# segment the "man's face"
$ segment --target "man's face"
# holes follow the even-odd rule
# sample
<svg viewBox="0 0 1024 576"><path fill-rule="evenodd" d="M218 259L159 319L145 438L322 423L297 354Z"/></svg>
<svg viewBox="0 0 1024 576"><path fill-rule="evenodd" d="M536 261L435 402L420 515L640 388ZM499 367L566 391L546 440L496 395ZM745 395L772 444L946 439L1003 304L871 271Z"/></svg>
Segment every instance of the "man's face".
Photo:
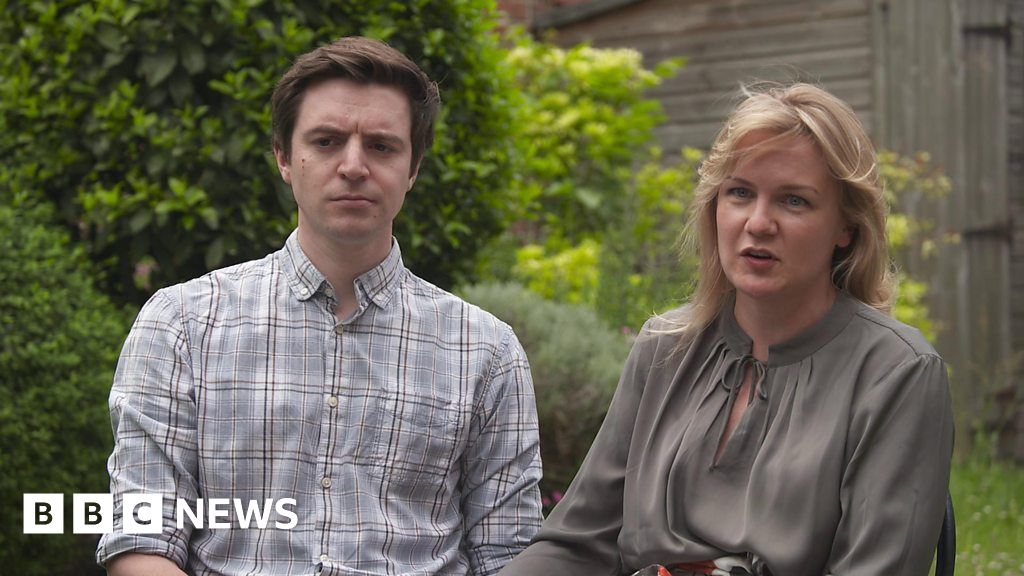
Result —
<svg viewBox="0 0 1024 576"><path fill-rule="evenodd" d="M344 79L329 79L307 87L300 105L291 142L291 157L286 159L282 150L274 149L282 179L291 186L298 206L299 238L305 247L332 254L342 250L361 250L386 255L391 243L392 223L416 177L416 169L410 170L412 155L410 106L406 96L397 88L374 84L362 84Z"/></svg>

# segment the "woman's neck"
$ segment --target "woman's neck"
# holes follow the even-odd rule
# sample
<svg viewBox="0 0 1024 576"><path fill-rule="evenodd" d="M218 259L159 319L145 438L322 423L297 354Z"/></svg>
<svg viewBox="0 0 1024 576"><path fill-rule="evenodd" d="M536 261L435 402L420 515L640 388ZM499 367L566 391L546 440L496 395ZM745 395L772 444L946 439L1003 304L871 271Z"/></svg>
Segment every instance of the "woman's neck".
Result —
<svg viewBox="0 0 1024 576"><path fill-rule="evenodd" d="M838 297L838 290L830 284L824 293L799 301L780 302L754 298L737 293L734 310L735 319L741 328L753 341L753 356L760 361L767 361L769 347L789 340L814 325L826 315Z"/></svg>

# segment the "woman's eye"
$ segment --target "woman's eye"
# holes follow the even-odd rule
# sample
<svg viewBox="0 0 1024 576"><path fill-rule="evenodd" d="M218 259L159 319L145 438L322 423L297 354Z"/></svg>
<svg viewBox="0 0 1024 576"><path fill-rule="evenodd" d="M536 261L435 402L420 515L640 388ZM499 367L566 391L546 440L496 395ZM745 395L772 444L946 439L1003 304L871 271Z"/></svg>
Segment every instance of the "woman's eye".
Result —
<svg viewBox="0 0 1024 576"><path fill-rule="evenodd" d="M727 194L734 197L741 198L750 198L751 194L750 190L740 187L735 187L727 190Z"/></svg>
<svg viewBox="0 0 1024 576"><path fill-rule="evenodd" d="M795 207L802 207L808 205L808 202L803 198L799 196L793 195L788 195L785 200L787 205Z"/></svg>

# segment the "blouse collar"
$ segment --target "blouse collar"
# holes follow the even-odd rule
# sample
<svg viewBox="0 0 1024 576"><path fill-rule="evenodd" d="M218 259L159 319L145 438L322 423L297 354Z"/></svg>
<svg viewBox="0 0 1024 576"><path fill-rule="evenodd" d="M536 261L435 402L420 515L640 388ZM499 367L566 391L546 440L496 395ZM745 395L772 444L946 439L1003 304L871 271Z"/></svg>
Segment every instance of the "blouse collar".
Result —
<svg viewBox="0 0 1024 576"><path fill-rule="evenodd" d="M845 291L840 291L830 310L812 326L787 341L769 346L767 366L774 367L796 363L810 356L837 336L851 321L856 311L857 301ZM735 317L735 293L733 292L727 300L719 317L719 325L728 346L735 354L742 356L751 354L753 341L739 325Z"/></svg>

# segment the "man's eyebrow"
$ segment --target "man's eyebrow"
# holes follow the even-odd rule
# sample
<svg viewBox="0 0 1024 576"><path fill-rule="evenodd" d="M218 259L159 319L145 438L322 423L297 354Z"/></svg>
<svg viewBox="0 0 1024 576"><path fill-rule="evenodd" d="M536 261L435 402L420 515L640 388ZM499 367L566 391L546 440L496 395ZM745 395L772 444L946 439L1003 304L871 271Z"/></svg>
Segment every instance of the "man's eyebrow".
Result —
<svg viewBox="0 0 1024 576"><path fill-rule="evenodd" d="M362 133L368 138L373 140L382 141L395 146L402 145L405 143L404 139L396 133L385 130L375 130ZM342 129L336 126L329 124L320 124L307 129L303 134L308 136L325 135L339 135L346 136L352 133L351 131Z"/></svg>
<svg viewBox="0 0 1024 576"><path fill-rule="evenodd" d="M302 133L310 135L319 134L329 134L333 135L338 134L348 134L349 132L329 124L322 124L311 127Z"/></svg>
<svg viewBox="0 0 1024 576"><path fill-rule="evenodd" d="M387 143L396 146L405 144L405 140L399 135L390 131L368 131L364 133L368 138Z"/></svg>

